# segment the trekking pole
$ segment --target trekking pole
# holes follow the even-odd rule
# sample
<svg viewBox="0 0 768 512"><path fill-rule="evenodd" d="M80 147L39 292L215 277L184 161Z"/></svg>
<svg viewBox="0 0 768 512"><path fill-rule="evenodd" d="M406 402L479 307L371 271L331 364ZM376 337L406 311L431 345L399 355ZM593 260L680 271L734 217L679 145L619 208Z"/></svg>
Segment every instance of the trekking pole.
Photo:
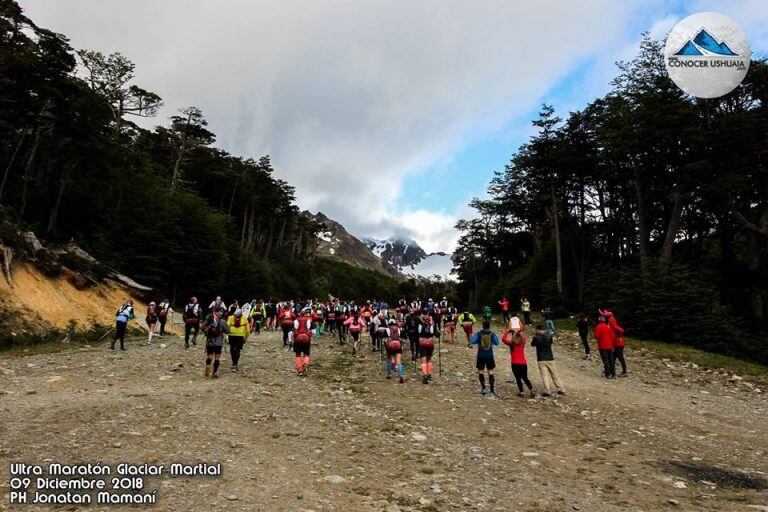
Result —
<svg viewBox="0 0 768 512"><path fill-rule="evenodd" d="M114 328L111 328L100 337L96 340L96 343L100 341L106 337L109 334L114 331Z"/></svg>
<svg viewBox="0 0 768 512"><path fill-rule="evenodd" d="M441 378L442 374L442 353L441 348L442 332L438 337L438 361L439 375Z"/></svg>

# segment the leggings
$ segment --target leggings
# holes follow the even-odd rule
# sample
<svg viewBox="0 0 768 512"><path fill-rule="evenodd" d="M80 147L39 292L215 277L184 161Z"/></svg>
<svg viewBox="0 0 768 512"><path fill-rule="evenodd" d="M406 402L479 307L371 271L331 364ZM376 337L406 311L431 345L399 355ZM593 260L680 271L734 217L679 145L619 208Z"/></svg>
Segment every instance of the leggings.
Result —
<svg viewBox="0 0 768 512"><path fill-rule="evenodd" d="M606 378L615 377L615 366L614 351L607 349L599 349L600 354L602 361L604 365L604 374Z"/></svg>
<svg viewBox="0 0 768 512"><path fill-rule="evenodd" d="M230 349L230 353L233 365L237 366L239 361L244 342L244 338L241 336L234 336L230 335L229 338Z"/></svg>
<svg viewBox="0 0 768 512"><path fill-rule="evenodd" d="M527 364L512 364L511 366L516 382L519 392L523 393L523 382L529 390L532 390L532 385L527 375Z"/></svg>
<svg viewBox="0 0 768 512"><path fill-rule="evenodd" d="M346 338L346 326L344 326L344 321L340 319L336 319L336 330L338 331L338 335L340 344L344 342Z"/></svg>
<svg viewBox="0 0 768 512"><path fill-rule="evenodd" d="M185 347L189 347L190 335L194 330L194 334L192 336L192 341L195 345L199 331L199 323L185 323Z"/></svg>
<svg viewBox="0 0 768 512"><path fill-rule="evenodd" d="M579 335L585 351L585 354L588 355L590 354L590 348L588 340L588 333L586 332L580 332Z"/></svg>
<svg viewBox="0 0 768 512"><path fill-rule="evenodd" d="M410 333L408 335L412 357L415 361L419 354L418 346L419 336L418 332L414 333Z"/></svg>
<svg viewBox="0 0 768 512"><path fill-rule="evenodd" d="M283 336L283 342L284 346L288 345L289 339L289 334L292 330L292 325L285 325L281 324Z"/></svg>
<svg viewBox="0 0 768 512"><path fill-rule="evenodd" d="M121 348L124 348L124 343L127 327L127 322L121 322L117 321L116 324L114 340L111 347L114 347L116 341L120 341Z"/></svg>
<svg viewBox="0 0 768 512"><path fill-rule="evenodd" d="M627 366L624 357L624 346L620 347L615 347L613 351L614 353L614 360L618 360L621 365L622 369L622 373L627 374ZM614 364L614 374L615 372L615 362Z"/></svg>

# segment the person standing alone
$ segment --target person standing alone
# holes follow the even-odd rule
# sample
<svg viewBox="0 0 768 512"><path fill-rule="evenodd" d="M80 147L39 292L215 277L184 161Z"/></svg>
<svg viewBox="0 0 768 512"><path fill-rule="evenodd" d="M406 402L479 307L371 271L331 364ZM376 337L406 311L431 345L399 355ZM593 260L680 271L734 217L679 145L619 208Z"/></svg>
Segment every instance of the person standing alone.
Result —
<svg viewBox="0 0 768 512"><path fill-rule="evenodd" d="M552 335L547 332L543 326L537 324L536 328L536 332L530 344L536 349L537 359L539 369L544 389L542 396L546 397L551 395L553 384L557 393L561 395L565 394L564 388L557 372L554 354L552 349L553 339Z"/></svg>

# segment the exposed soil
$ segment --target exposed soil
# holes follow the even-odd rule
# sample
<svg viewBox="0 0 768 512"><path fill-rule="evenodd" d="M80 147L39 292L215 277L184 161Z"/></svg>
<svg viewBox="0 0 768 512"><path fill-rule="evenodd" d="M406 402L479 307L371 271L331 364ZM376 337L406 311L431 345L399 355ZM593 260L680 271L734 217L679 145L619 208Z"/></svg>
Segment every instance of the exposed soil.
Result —
<svg viewBox="0 0 768 512"><path fill-rule="evenodd" d="M204 380L202 348L185 351L179 338L167 337L149 348L134 339L126 354L110 352L105 344L60 353L20 357L0 356L0 463L5 473L1 481L7 493L9 461L43 462L222 462L225 474L219 478L149 478L149 487L160 489L156 510L382 510L605 511L648 510L768 510L768 405L761 384L728 379L727 375L688 364L659 361L627 348L630 378L604 381L598 360L582 361L572 334L561 337L555 350L568 395L558 398L519 399L510 383L507 348L497 351L500 400L481 399L471 351L461 344L443 345L443 374L430 385L419 384L408 363L406 385L383 379L378 353L366 351L355 358L327 337L313 345L313 364L306 379L294 376L292 354L284 350L277 333L262 333L247 344L239 373L230 373L228 361L219 380ZM529 369L535 388L541 389L540 379L529 350ZM0 509L10 509L7 494ZM44 510L28 505L21 510Z"/></svg>
<svg viewBox="0 0 768 512"><path fill-rule="evenodd" d="M36 322L41 319L47 324L58 329L67 328L71 320L75 320L80 328L86 328L95 323L102 325L112 325L118 307L131 297L131 292L121 285L110 280L82 289L77 289L69 280L71 273L66 269L62 269L62 275L55 277L48 277L38 270L31 263L21 262L14 264L12 272L13 288L4 278L0 278L0 296L6 297L3 307L10 308L27 321ZM141 317L146 310L146 305L134 297L136 316Z"/></svg>

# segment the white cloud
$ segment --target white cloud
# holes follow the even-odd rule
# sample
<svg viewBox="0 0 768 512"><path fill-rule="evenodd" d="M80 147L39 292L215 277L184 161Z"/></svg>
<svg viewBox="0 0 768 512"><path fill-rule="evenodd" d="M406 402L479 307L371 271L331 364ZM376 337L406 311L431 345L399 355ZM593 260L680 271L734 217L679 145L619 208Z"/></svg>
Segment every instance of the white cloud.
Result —
<svg viewBox="0 0 768 512"><path fill-rule="evenodd" d="M450 249L455 239L452 229L460 205L446 205L446 212L426 212L410 194L407 179L427 179L415 172L436 162L447 161L470 142L504 128L509 120L529 110L556 81L586 59L609 55L638 36L625 30L638 4L651 9L655 3L605 0L518 2L499 1L469 2L456 0L388 1L329 0L324 2L235 0L212 2L135 0L128 4L101 0L29 1L21 2L36 23L69 35L75 47L121 52L136 62L138 84L163 96L166 106L157 123L184 105L200 106L222 146L235 154L257 156L269 152L280 176L296 186L300 207L323 212L343 223L353 233L374 235L377 228L405 229L426 249Z"/></svg>

